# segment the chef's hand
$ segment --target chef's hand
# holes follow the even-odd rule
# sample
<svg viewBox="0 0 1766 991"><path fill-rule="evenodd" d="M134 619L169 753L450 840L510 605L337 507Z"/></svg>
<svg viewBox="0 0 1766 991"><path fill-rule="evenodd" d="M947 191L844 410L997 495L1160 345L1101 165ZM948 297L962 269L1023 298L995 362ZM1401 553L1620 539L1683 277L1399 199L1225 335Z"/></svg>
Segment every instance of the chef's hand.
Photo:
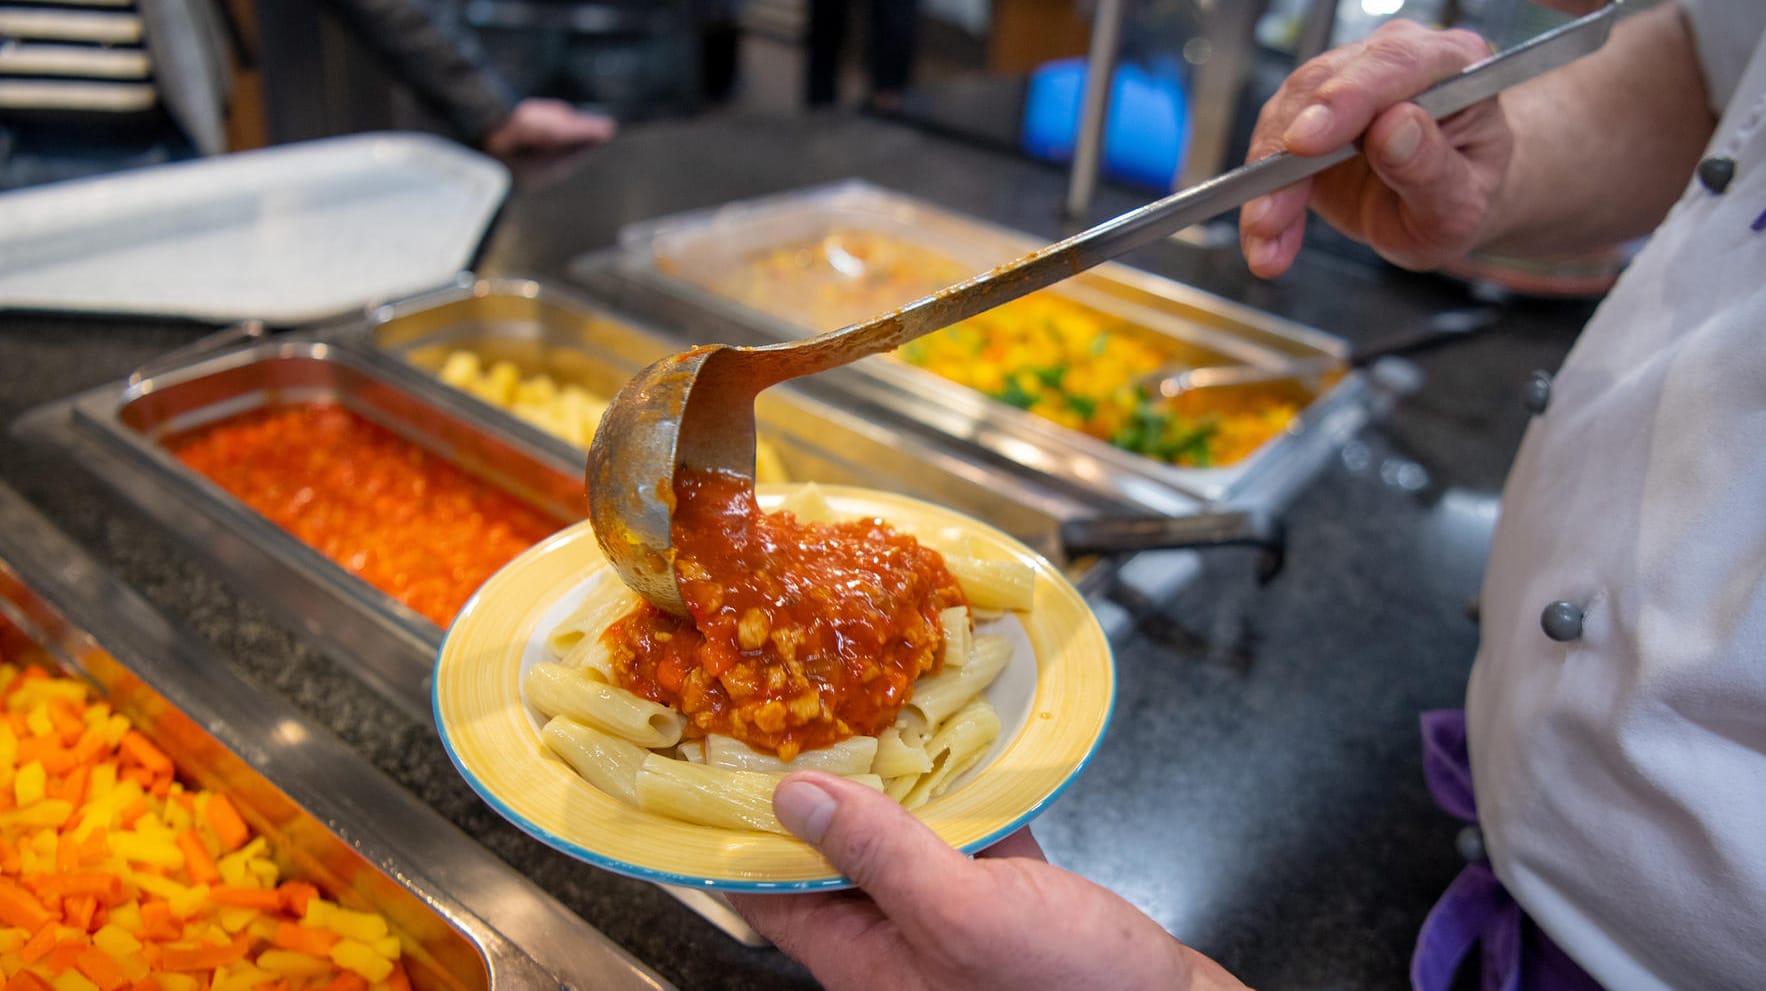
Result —
<svg viewBox="0 0 1766 991"><path fill-rule="evenodd" d="M566 101L547 98L526 98L518 102L509 116L482 140L485 151L500 158L533 152L553 152L606 141L615 134L616 124L610 117L579 110Z"/></svg>
<svg viewBox="0 0 1766 991"><path fill-rule="evenodd" d="M1438 123L1408 99L1428 86L1491 54L1491 47L1475 33L1461 30L1435 31L1406 20L1388 22L1362 42L1330 51L1300 66L1263 107L1249 147L1249 161L1283 150L1299 156L1321 155L1361 137L1364 154L1285 189L1250 202L1240 211L1241 247L1253 273L1270 278L1285 272L1300 249L1308 204L1332 226L1375 249L1384 258L1407 269L1430 269L1464 254L1477 245L1512 155L1513 138L1499 98L1483 101Z"/></svg>
<svg viewBox="0 0 1766 991"><path fill-rule="evenodd" d="M1016 832L972 861L956 851L893 800L868 788L825 773L805 772L788 775L774 793L776 815L795 835L816 847L861 890L821 894L731 896L737 910L786 953L805 964L828 989L1113 989L1239 989L1243 986L1212 961L1179 943L1154 921L1117 896L1073 874L1048 865L1028 830Z"/></svg>

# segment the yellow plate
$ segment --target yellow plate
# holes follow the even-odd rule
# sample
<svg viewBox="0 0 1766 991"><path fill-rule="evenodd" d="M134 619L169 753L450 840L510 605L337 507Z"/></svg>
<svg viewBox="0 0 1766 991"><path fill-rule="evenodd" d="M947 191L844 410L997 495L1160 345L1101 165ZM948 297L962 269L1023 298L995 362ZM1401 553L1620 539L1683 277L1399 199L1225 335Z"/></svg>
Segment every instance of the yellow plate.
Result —
<svg viewBox="0 0 1766 991"><path fill-rule="evenodd" d="M561 531L522 554L490 579L464 607L442 644L434 680L434 711L444 746L467 781L494 809L531 835L570 855L620 873L657 882L742 891L800 891L850 886L815 850L789 837L700 826L639 810L599 791L544 747L538 715L523 704L518 686L524 668L546 658L545 635L588 597L612 594L620 587L585 521ZM944 795L925 804L915 813L953 846L968 852L983 848L1033 819L1083 768L1105 732L1114 699L1114 667L1107 640L1079 593L1048 561L1001 531L954 511L899 495L863 489L823 486L821 491L839 517L881 517L904 532L927 535L960 530L976 557L1023 560L1035 569L1034 608L978 627L1014 639L1014 658L987 694L1001 717L1002 732L992 752ZM771 508L793 487L761 486L760 502Z"/></svg>

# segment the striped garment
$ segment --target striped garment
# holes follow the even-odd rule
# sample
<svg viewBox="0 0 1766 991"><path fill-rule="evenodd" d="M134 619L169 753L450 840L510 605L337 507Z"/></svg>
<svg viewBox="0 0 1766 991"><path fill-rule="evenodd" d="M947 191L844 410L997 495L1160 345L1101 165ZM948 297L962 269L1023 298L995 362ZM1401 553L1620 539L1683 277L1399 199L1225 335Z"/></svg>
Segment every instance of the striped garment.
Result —
<svg viewBox="0 0 1766 991"><path fill-rule="evenodd" d="M118 117L139 115L154 110L159 101L151 59L145 46L143 24L134 0L0 0L0 118Z"/></svg>

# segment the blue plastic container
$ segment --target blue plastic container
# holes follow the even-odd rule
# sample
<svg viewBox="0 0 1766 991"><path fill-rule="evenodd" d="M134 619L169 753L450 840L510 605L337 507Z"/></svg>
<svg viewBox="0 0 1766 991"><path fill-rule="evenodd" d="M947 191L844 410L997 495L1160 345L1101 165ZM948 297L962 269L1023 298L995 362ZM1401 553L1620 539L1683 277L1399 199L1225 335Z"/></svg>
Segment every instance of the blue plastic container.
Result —
<svg viewBox="0 0 1766 991"><path fill-rule="evenodd" d="M1113 75L1111 95L1105 128L1102 171L1110 178L1167 191L1181 168L1188 141L1188 116L1185 89L1175 60L1120 64ZM1076 58L1047 63L1034 70L1030 77L1021 131L1021 146L1028 155L1062 164L1072 160L1082 102L1087 60Z"/></svg>

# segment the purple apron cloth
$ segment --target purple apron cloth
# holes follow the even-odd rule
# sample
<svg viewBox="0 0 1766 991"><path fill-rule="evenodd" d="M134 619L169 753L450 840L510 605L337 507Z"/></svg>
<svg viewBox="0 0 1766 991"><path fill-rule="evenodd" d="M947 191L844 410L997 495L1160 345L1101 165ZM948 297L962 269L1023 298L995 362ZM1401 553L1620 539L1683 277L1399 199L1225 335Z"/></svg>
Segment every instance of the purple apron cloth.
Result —
<svg viewBox="0 0 1766 991"><path fill-rule="evenodd" d="M1481 947L1482 991L1601 991L1600 986L1554 944L1524 913L1503 887L1486 860L1469 863L1432 908L1420 930L1410 969L1414 991L1451 991L1458 968L1474 946ZM1434 799L1442 809L1467 822L1477 824L1464 714L1462 710L1437 710L1421 714L1425 780Z"/></svg>

